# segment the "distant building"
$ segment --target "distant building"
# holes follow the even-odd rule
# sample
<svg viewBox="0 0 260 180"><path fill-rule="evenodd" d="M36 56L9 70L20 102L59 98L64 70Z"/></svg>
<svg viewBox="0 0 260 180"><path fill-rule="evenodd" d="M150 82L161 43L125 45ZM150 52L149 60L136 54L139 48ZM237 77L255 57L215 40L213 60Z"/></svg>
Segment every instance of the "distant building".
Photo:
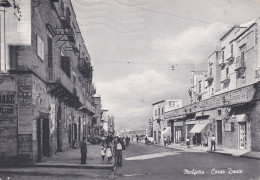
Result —
<svg viewBox="0 0 260 180"><path fill-rule="evenodd" d="M152 104L153 106L153 119L152 117L153 125L153 135L152 135L155 142L156 143L163 143L163 138L164 136L168 136L172 137L171 125L169 121L165 120L164 115L164 113L172 110L178 108L182 107L182 100L162 100Z"/></svg>

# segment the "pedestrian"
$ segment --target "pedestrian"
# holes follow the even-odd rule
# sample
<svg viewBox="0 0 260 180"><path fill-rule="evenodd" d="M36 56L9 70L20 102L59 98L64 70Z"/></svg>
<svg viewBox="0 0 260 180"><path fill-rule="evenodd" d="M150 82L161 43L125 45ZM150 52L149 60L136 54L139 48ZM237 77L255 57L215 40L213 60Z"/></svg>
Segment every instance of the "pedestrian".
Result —
<svg viewBox="0 0 260 180"><path fill-rule="evenodd" d="M111 145L108 145L106 149L106 154L108 162L106 163L111 164L112 162L111 163L112 159L112 154Z"/></svg>
<svg viewBox="0 0 260 180"><path fill-rule="evenodd" d="M167 142L169 146L171 144L169 135L167 138Z"/></svg>
<svg viewBox="0 0 260 180"><path fill-rule="evenodd" d="M216 144L215 143L216 139L214 135L215 134L212 134L211 141L211 151L213 146L214 146L214 152L216 149Z"/></svg>
<svg viewBox="0 0 260 180"><path fill-rule="evenodd" d="M87 146L86 137L83 137L83 139L80 143L81 157L81 164L88 164L86 163L87 151Z"/></svg>
<svg viewBox="0 0 260 180"><path fill-rule="evenodd" d="M105 156L106 148L103 142L101 148L101 153L102 161L104 161Z"/></svg>
<svg viewBox="0 0 260 180"><path fill-rule="evenodd" d="M164 146L168 145L167 144L167 139L168 138L164 137Z"/></svg>
<svg viewBox="0 0 260 180"><path fill-rule="evenodd" d="M116 166L121 167L122 165L122 151L125 150L124 144L123 143L121 139L119 137L117 140L116 138L115 145L115 150L116 162Z"/></svg>
<svg viewBox="0 0 260 180"><path fill-rule="evenodd" d="M190 140L188 135L186 141L187 148L190 148Z"/></svg>
<svg viewBox="0 0 260 180"><path fill-rule="evenodd" d="M126 149L129 145L129 143L130 139L127 135L125 141L126 139Z"/></svg>
<svg viewBox="0 0 260 180"><path fill-rule="evenodd" d="M139 138L139 137L140 136L136 135L136 140L138 144Z"/></svg>

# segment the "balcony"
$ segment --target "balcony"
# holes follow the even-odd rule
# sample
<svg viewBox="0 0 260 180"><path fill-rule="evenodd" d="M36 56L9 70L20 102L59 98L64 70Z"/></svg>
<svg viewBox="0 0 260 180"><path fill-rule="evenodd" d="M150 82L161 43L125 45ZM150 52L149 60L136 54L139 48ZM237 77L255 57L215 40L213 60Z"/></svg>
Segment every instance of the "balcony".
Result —
<svg viewBox="0 0 260 180"><path fill-rule="evenodd" d="M260 78L260 69L256 69L258 70L255 70L255 78Z"/></svg>
<svg viewBox="0 0 260 180"><path fill-rule="evenodd" d="M230 64L234 61L234 57L232 53L227 59L228 63Z"/></svg>
<svg viewBox="0 0 260 180"><path fill-rule="evenodd" d="M73 107L77 108L81 107L83 103L80 100L80 94L75 87L73 82L72 81L61 68L56 68L58 67L54 68L47 68L47 73L48 89L47 91L53 96L61 100L66 104Z"/></svg>
<svg viewBox="0 0 260 180"><path fill-rule="evenodd" d="M225 75L227 74L221 76L221 83L226 83L230 82L230 75Z"/></svg>
<svg viewBox="0 0 260 180"><path fill-rule="evenodd" d="M86 113L91 116L93 116L94 115L96 111L94 106L88 101L90 100L85 99L85 102L83 106L78 109L81 110L81 111Z"/></svg>
<svg viewBox="0 0 260 180"><path fill-rule="evenodd" d="M246 67L245 68L245 64L244 60L241 59L241 57L237 57L236 60L236 66L235 71L244 71Z"/></svg>
<svg viewBox="0 0 260 180"><path fill-rule="evenodd" d="M90 66L90 62L86 62L86 59L84 58L80 58L78 64L78 68L81 73L82 74L84 78L91 79L92 79L92 67Z"/></svg>
<svg viewBox="0 0 260 180"><path fill-rule="evenodd" d="M206 74L205 75L205 80L209 82L212 82L214 78L212 73L208 73Z"/></svg>
<svg viewBox="0 0 260 180"><path fill-rule="evenodd" d="M223 68L226 64L223 59L219 59L218 61L218 65L222 67Z"/></svg>

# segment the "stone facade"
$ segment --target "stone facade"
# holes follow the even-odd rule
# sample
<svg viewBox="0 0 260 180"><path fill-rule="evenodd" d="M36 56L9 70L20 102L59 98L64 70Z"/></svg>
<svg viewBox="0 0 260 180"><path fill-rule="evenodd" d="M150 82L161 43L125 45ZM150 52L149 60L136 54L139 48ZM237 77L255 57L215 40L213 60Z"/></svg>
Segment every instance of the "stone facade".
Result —
<svg viewBox="0 0 260 180"><path fill-rule="evenodd" d="M45 157L51 156L57 152L61 151L65 151L70 148L78 148L78 144L83 136L93 135L91 131L92 116L95 114L95 110L92 95L96 92L92 82L92 68L90 58L82 36L79 29L74 11L72 6L70 0L56 1L43 1L39 2L27 0L29 1L20 1L18 5L24 14L19 21L10 10L6 15L7 19L5 26L10 28L6 35L12 37L6 40L6 45L1 47L1 52L6 52L5 57L1 56L0 91L0 164L33 164ZM27 39L22 35L29 36Z"/></svg>

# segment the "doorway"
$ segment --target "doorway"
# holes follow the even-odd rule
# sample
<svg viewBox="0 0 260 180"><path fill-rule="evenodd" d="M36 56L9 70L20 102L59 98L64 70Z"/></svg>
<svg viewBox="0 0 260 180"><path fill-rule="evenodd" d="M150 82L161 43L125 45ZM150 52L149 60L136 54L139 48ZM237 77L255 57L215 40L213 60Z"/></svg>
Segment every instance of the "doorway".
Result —
<svg viewBox="0 0 260 180"><path fill-rule="evenodd" d="M222 120L218 120L220 121L217 121L217 141L218 145L222 145Z"/></svg>
<svg viewBox="0 0 260 180"><path fill-rule="evenodd" d="M70 123L69 126L69 130L68 137L70 148L72 148L72 128Z"/></svg>
<svg viewBox="0 0 260 180"><path fill-rule="evenodd" d="M239 123L239 149L246 149L246 139L247 141L246 137L247 135L246 126L246 122L241 122L243 123Z"/></svg>
<svg viewBox="0 0 260 180"><path fill-rule="evenodd" d="M49 150L50 148L50 134L49 123L49 119L43 119L42 132L42 149L43 157L48 157L50 154Z"/></svg>
<svg viewBox="0 0 260 180"><path fill-rule="evenodd" d="M41 162L42 158L42 118L38 118L37 121L37 142L38 158L38 162Z"/></svg>

